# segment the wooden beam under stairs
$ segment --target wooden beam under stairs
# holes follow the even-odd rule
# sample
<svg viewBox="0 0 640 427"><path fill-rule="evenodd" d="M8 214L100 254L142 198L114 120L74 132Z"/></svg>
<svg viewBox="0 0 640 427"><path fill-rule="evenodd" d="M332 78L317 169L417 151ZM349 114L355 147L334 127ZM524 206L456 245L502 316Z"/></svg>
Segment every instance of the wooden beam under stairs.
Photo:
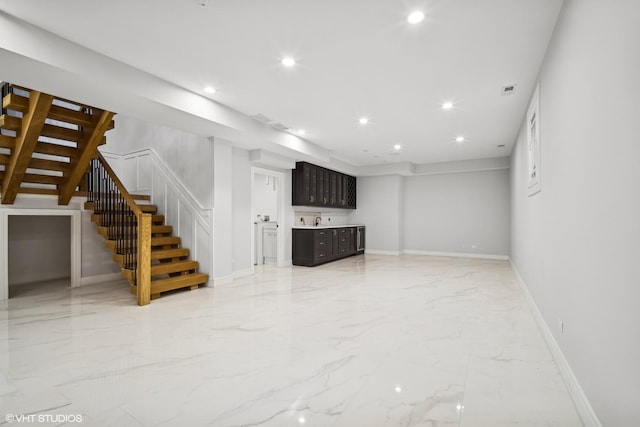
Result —
<svg viewBox="0 0 640 427"><path fill-rule="evenodd" d="M95 127L89 131L86 143L81 149L80 156L72 162L70 171L64 175L65 179L64 183L59 187L60 193L58 203L61 205L67 205L71 199L73 193L88 169L90 162L93 158L98 147L113 118L114 113L107 111L103 111L100 115L96 117Z"/></svg>
<svg viewBox="0 0 640 427"><path fill-rule="evenodd" d="M90 159L94 156L98 146L106 143L105 132L114 128L113 113L15 85L4 85L2 103L3 113L0 117L0 128L5 131L0 136L0 148L6 149L0 156L0 165L4 165L5 173L0 185L3 204L12 204L19 193L58 195L59 204L67 204L71 197L76 196L84 190L85 185L82 181ZM61 173L63 179L51 179L49 171ZM41 175L39 180L31 175ZM26 169L31 169L30 174L26 174Z"/></svg>
<svg viewBox="0 0 640 427"><path fill-rule="evenodd" d="M43 127L53 100L53 96L35 91L31 91L28 109L24 114L23 118L19 120L21 126L17 134L10 161L5 170L5 174L2 185L2 204L13 204L17 195L23 178ZM3 125L9 116L4 115Z"/></svg>
<svg viewBox="0 0 640 427"><path fill-rule="evenodd" d="M93 116L84 112L82 107L78 105L78 110L67 108L55 104L51 106L48 118L62 122L74 124L81 126L91 126L93 122ZM18 111L23 113L27 111L29 98L14 93L10 93L3 98L3 108ZM114 122L112 121L109 126L109 130L114 128ZM64 102L71 104L68 100Z"/></svg>

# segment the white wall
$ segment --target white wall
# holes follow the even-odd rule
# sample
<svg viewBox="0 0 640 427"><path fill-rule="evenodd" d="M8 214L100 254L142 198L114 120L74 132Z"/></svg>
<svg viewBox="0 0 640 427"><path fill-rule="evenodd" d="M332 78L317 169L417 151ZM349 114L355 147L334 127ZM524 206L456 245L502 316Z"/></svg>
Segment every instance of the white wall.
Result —
<svg viewBox="0 0 640 427"><path fill-rule="evenodd" d="M107 133L107 144L101 147L101 151L124 154L148 148L152 148L175 175L189 190L204 208L213 208L213 197L212 184L214 175L213 168L214 146L208 138L170 128L149 123L122 115L115 115L115 128ZM135 177L124 174L121 178L126 187L133 184Z"/></svg>
<svg viewBox="0 0 640 427"><path fill-rule="evenodd" d="M253 268L252 255L252 229L255 216L252 216L251 209L251 166L249 158L249 152L243 149L233 148L232 153L233 158L232 167L232 183L233 229L232 245L233 247L233 269L234 273L241 272L246 272ZM266 187L263 175L262 180L262 187ZM275 219L276 210L273 214Z"/></svg>
<svg viewBox="0 0 640 427"><path fill-rule="evenodd" d="M404 178L404 249L408 251L428 252L476 253L486 255L498 255L507 256L509 252L509 170L496 170L460 173L449 173L408 177Z"/></svg>
<svg viewBox="0 0 640 427"><path fill-rule="evenodd" d="M214 283L224 283L233 280L233 211L232 200L233 167L232 146L231 142L221 139L212 139L214 150L213 166L214 178L213 182L214 192L213 199L214 207Z"/></svg>
<svg viewBox="0 0 640 427"><path fill-rule="evenodd" d="M113 261L113 254L112 250L106 247L104 238L97 233L97 227L91 220L92 211L82 211L81 216L81 239L82 255L81 274L83 279L93 277L104 276L107 281L107 274L117 278L121 270L119 265Z"/></svg>
<svg viewBox="0 0 640 427"><path fill-rule="evenodd" d="M409 253L420 253L475 254L479 256L507 256L509 252L509 169L500 169L411 176L390 175L359 177L357 191L357 208L350 216L349 222L366 226L366 248L367 252L392 254ZM456 165L451 165L454 171Z"/></svg>
<svg viewBox="0 0 640 427"><path fill-rule="evenodd" d="M13 215L8 217L8 258L9 262L8 277L9 285L14 285L71 277L71 218L67 216L55 216Z"/></svg>
<svg viewBox="0 0 640 427"><path fill-rule="evenodd" d="M604 426L640 426L640 342L640 248L638 241L640 234L640 145L637 137L640 85L640 1L566 0L539 75L540 87L541 193L527 197L527 152L525 132L521 131L512 154L512 233L511 256L561 349ZM564 334L558 328L558 318L564 321Z"/></svg>
<svg viewBox="0 0 640 427"><path fill-rule="evenodd" d="M362 177L357 178L357 208L351 216L351 222L355 224L364 224L366 228L366 251L379 251L392 254L400 254L403 249L403 203L404 177L397 175Z"/></svg>
<svg viewBox="0 0 640 427"><path fill-rule="evenodd" d="M270 217L270 221L277 221L277 193L274 189L274 176L269 176L269 185L266 184L267 175L261 174L255 174L253 190L253 209L254 209L252 217L253 221L257 221L257 214L264 220L266 214ZM248 158L248 151L247 153L247 160Z"/></svg>

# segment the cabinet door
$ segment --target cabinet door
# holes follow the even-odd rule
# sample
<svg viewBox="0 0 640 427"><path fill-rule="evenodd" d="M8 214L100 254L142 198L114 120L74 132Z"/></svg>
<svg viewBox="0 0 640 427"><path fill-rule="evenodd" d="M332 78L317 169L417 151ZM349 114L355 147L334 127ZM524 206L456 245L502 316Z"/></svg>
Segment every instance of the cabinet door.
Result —
<svg viewBox="0 0 640 427"><path fill-rule="evenodd" d="M317 199L318 205L326 205L326 201L327 202L324 189L325 189L324 180L325 171L321 168L317 168Z"/></svg>
<svg viewBox="0 0 640 427"><path fill-rule="evenodd" d="M347 188L347 202L346 204L349 208L356 209L356 192L357 184L356 177L350 176L348 177Z"/></svg>
<svg viewBox="0 0 640 427"><path fill-rule="evenodd" d="M308 165L309 167L309 173L310 177L309 182L309 195L308 202L312 204L317 204L317 176L318 168L312 165Z"/></svg>
<svg viewBox="0 0 640 427"><path fill-rule="evenodd" d="M352 177L343 174L341 184L342 189L340 201L341 206L345 207L349 207L348 203L349 195L348 197L349 179Z"/></svg>
<svg viewBox="0 0 640 427"><path fill-rule="evenodd" d="M343 175L337 172L336 177L336 205L341 207L343 206L342 199L343 201L342 189L342 185Z"/></svg>
<svg viewBox="0 0 640 427"><path fill-rule="evenodd" d="M336 198L337 194L337 172L335 172L331 171L330 173L329 171L330 177L330 200L329 205L332 206L336 206L337 204Z"/></svg>
<svg viewBox="0 0 640 427"><path fill-rule="evenodd" d="M326 261L332 257L332 238L329 230L314 230L314 263L321 263Z"/></svg>
<svg viewBox="0 0 640 427"><path fill-rule="evenodd" d="M350 227L349 230L349 254L354 254L356 253L357 243L356 239L357 237L357 229L354 227Z"/></svg>
<svg viewBox="0 0 640 427"><path fill-rule="evenodd" d="M332 249L331 253L331 257L334 258L338 258L340 253L340 247L339 234L337 229L330 229L330 234L332 242L331 249Z"/></svg>
<svg viewBox="0 0 640 427"><path fill-rule="evenodd" d="M350 241L350 236L348 228L338 228L339 244L339 256L344 257L349 255Z"/></svg>
<svg viewBox="0 0 640 427"><path fill-rule="evenodd" d="M324 198L323 196L324 205L329 205L330 203L330 174L328 170L323 170L324 186Z"/></svg>
<svg viewBox="0 0 640 427"><path fill-rule="evenodd" d="M304 164L302 168L302 184L300 189L301 191L297 199L301 204L307 204L310 198L310 172L311 170L308 164Z"/></svg>

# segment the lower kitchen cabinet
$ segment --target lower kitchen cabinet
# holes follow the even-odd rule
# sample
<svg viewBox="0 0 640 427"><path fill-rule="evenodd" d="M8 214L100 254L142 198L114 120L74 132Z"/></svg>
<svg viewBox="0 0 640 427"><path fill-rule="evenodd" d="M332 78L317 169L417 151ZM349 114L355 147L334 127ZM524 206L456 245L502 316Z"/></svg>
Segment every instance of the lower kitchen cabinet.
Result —
<svg viewBox="0 0 640 427"><path fill-rule="evenodd" d="M312 266L362 253L364 248L358 245L358 228L364 229L364 227L352 227L326 228L318 229L306 228L292 229L292 259L293 265L306 266Z"/></svg>

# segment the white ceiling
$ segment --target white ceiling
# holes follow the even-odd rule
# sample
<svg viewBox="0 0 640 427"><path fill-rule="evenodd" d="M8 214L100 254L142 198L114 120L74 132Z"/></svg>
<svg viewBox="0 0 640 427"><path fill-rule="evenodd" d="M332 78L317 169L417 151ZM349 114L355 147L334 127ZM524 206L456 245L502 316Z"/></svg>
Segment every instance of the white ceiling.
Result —
<svg viewBox="0 0 640 427"><path fill-rule="evenodd" d="M216 101L251 116L260 113L291 128L308 130L304 138L330 150L333 157L358 165L400 162L425 163L508 156L535 84L535 80L563 0L242 0L123 0L101 1L71 0L0 0L0 9L34 25ZM426 13L424 22L412 26L405 19L416 8ZM298 64L289 70L279 63L284 56L294 56ZM515 94L501 97L501 86L517 84ZM454 101L455 109L445 112L439 107L445 101ZM357 122L361 116L368 116L371 122L364 127ZM210 96L202 91L209 84L218 91ZM403 145L400 154L392 154L394 143ZM465 135L465 143L453 142L458 135Z"/></svg>

